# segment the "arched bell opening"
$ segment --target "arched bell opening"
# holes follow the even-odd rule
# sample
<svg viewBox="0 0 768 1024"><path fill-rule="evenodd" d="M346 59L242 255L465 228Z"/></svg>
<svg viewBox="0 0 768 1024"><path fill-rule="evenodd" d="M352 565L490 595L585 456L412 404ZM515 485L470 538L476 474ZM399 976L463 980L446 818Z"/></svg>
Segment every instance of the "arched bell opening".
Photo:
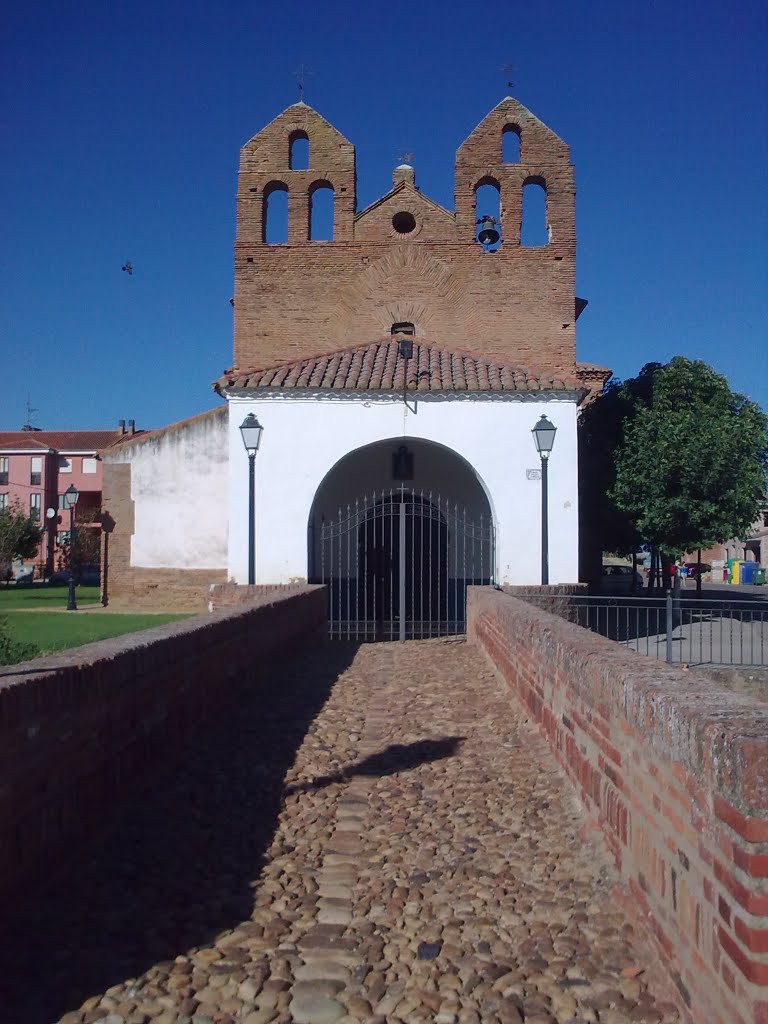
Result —
<svg viewBox="0 0 768 1024"><path fill-rule="evenodd" d="M309 579L327 586L330 636L360 640L417 638L464 633L466 622L466 594L468 585L491 583L495 577L495 534L492 510L484 488L473 468L452 450L422 439L396 438L371 444L348 454L331 469L317 489L308 529Z"/></svg>
<svg viewBox="0 0 768 1024"><path fill-rule="evenodd" d="M495 252L499 247L502 240L502 220L500 183L495 179L490 177L485 177L478 182L475 187L475 201L476 239L486 252Z"/></svg>

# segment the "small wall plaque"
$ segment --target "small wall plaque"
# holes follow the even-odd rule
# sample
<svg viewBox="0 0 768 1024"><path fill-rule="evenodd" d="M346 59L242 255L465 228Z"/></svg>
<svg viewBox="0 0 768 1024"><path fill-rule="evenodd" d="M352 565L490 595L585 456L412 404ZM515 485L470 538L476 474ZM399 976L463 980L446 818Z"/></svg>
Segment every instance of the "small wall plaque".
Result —
<svg viewBox="0 0 768 1024"><path fill-rule="evenodd" d="M529 480L541 480L541 476L542 476L540 468L535 468L531 469L526 469L526 478Z"/></svg>

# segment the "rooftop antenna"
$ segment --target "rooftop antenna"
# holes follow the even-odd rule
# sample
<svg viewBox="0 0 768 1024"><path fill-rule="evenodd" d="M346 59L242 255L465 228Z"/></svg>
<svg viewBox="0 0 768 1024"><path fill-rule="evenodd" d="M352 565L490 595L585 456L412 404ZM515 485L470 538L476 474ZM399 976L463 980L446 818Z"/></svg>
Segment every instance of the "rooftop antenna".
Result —
<svg viewBox="0 0 768 1024"><path fill-rule="evenodd" d="M507 63L501 66L497 69L502 72L506 80L506 87L511 92L514 88L516 84L515 79L517 69L515 65L510 63Z"/></svg>
<svg viewBox="0 0 768 1024"><path fill-rule="evenodd" d="M28 392L26 404L26 417L25 424L23 428L25 430L33 430L38 429L32 424L39 410L31 405L31 396Z"/></svg>
<svg viewBox="0 0 768 1024"><path fill-rule="evenodd" d="M304 102L304 97L305 81L307 77L312 77L314 73L302 63L299 69L292 74L297 78L299 93L299 102Z"/></svg>

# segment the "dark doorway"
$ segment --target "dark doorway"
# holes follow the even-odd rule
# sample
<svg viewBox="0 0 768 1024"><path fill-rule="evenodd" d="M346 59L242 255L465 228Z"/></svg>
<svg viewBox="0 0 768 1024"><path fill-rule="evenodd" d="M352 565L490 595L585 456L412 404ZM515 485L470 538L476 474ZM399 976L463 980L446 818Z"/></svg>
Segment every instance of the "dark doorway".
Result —
<svg viewBox="0 0 768 1024"><path fill-rule="evenodd" d="M422 633L433 620L444 620L447 616L448 575L447 571L448 531L445 518L434 504L421 496L404 492L379 501L367 511L365 520L358 528L358 543L359 557L365 577L364 590L365 618L375 620L379 636L391 635L399 624L401 600L404 604L406 617L411 624L422 623Z"/></svg>

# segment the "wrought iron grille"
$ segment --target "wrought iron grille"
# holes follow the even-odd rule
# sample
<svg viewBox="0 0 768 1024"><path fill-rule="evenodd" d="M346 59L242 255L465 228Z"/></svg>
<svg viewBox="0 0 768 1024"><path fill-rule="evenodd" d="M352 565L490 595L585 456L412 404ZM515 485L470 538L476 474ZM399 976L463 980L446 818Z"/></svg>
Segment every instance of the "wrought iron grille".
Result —
<svg viewBox="0 0 768 1024"><path fill-rule="evenodd" d="M327 585L329 636L360 641L425 638L465 633L466 627L466 586L473 584L488 584L494 581L495 551L494 525L489 515L468 510L466 506L438 494L399 487L364 496L339 508L335 516L310 525L310 544L315 560L314 579Z"/></svg>

